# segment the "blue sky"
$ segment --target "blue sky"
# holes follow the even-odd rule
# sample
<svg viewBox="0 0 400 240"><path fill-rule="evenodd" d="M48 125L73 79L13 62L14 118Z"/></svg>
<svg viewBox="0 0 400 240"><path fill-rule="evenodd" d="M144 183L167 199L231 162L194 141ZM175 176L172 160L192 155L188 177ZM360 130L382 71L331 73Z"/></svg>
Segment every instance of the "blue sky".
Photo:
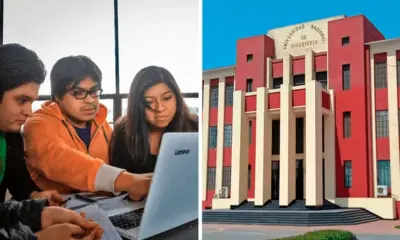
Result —
<svg viewBox="0 0 400 240"><path fill-rule="evenodd" d="M400 37L400 18L398 17L400 6L400 0L377 0L373 1L343 0L326 1L308 0L303 1L285 0L276 1L264 0L257 1L249 0L203 0L203 70L233 65L235 64L236 52L236 41L242 38L265 34L271 29L319 19L333 16L342 15L352 16L362 14L366 16L381 32L387 38L395 38Z"/></svg>

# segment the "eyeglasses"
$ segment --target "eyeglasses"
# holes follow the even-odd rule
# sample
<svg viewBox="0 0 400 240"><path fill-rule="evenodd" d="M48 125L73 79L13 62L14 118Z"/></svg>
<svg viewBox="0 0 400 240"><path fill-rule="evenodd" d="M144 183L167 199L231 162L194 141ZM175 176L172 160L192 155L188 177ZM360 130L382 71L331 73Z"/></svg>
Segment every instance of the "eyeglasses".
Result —
<svg viewBox="0 0 400 240"><path fill-rule="evenodd" d="M79 89L80 90L75 90L71 91L71 95L75 97L75 98L79 100L86 99L86 97L87 97L89 93L91 97L94 98L98 98L101 94L103 91L103 89L95 89L87 91Z"/></svg>

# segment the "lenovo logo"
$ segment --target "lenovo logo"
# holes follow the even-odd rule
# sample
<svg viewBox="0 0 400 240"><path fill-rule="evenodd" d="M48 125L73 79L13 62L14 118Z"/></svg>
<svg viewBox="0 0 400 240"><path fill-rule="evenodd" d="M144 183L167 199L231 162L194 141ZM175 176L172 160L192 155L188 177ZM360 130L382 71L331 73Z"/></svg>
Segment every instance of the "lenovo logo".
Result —
<svg viewBox="0 0 400 240"><path fill-rule="evenodd" d="M190 152L190 150L188 149L184 150L175 150L175 155L183 155L191 153Z"/></svg>

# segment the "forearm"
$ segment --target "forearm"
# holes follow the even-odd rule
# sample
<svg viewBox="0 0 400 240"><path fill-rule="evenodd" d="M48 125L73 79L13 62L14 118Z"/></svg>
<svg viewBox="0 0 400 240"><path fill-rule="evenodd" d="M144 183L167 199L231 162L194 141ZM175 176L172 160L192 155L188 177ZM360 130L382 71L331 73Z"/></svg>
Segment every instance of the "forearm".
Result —
<svg viewBox="0 0 400 240"><path fill-rule="evenodd" d="M126 191L126 187L122 189L120 185L122 184L116 184L117 180L121 178L121 175L125 175L126 174L121 174L126 170L118 168L105 164L103 164L99 169L96 174L95 183L94 183L96 191L103 191L115 193L117 192ZM117 181L120 183L121 181L122 180Z"/></svg>
<svg viewBox="0 0 400 240"><path fill-rule="evenodd" d="M15 201L11 200L0 205L0 221L2 224L2 226L9 225L7 226L12 226L19 223L19 222L27 226L34 232L41 229L41 215L44 207L48 205L47 200L28 200L20 202Z"/></svg>
<svg viewBox="0 0 400 240"><path fill-rule="evenodd" d="M35 240L39 239L37 238L29 227L19 222L19 223L16 224L12 226L5 226L1 225L0 228L0 240Z"/></svg>

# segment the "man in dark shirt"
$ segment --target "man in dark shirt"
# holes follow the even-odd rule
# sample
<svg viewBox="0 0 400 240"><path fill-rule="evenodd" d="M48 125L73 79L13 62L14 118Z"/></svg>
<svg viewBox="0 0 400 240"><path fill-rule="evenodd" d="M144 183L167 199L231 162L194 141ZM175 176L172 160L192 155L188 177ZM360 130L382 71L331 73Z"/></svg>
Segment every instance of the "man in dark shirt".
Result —
<svg viewBox="0 0 400 240"><path fill-rule="evenodd" d="M59 207L48 207L49 204L58 204L64 199L55 191L48 191L42 192L34 183L29 174L25 164L24 153L24 143L20 131L21 127L27 118L32 115L32 102L38 98L38 91L45 78L46 72L42 62L34 52L18 44L7 44L0 47L0 202L4 202L6 189L10 189L13 198L20 200L31 198L40 198L35 200L27 200L20 202L12 200L0 204L0 239L37 239L41 240L54 239L74 239L73 236L89 233L84 239L99 239L102 231L97 224L89 221L73 211Z"/></svg>

